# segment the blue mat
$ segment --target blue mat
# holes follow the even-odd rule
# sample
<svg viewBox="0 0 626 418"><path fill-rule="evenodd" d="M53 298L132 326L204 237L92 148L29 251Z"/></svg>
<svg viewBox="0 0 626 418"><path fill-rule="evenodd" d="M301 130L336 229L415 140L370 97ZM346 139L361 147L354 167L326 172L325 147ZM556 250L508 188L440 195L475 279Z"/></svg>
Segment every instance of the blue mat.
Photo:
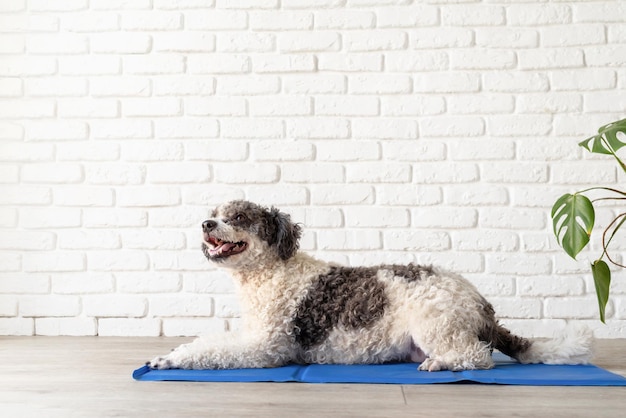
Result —
<svg viewBox="0 0 626 418"><path fill-rule="evenodd" d="M143 381L192 381L215 382L291 382L314 383L360 383L383 384L424 384L466 382L511 385L546 386L626 386L626 378L593 365L582 365L572 366L536 364L530 365L522 365L499 353L494 353L496 367L490 370L427 372L418 371L416 363L406 363L375 365L291 365L275 368L257 369L209 370L183 370L179 369L157 370L145 366L133 371L133 379Z"/></svg>

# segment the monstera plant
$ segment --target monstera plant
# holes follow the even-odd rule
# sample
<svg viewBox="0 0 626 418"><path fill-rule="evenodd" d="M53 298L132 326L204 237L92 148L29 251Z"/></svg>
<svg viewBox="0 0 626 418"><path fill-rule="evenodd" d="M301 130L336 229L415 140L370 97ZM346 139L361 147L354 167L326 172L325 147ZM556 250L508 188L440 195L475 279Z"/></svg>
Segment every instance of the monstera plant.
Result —
<svg viewBox="0 0 626 418"><path fill-rule="evenodd" d="M594 204L599 201L616 200L624 201L626 207L626 191L608 187L593 187L570 194L566 194L560 197L553 206L551 213L555 235L559 243L568 255L575 259L581 250L589 243L591 234L594 227L595 215ZM611 278L611 272L607 263L604 258L610 263L618 267L626 268L626 266L617 262L609 253L608 248L612 240L626 221L626 212L622 212L624 205L619 212L602 233L602 252L599 258L591 263L591 270L594 281L599 307L600 320L605 323L605 311L609 296L609 290ZM626 118L603 126L598 130L598 134L586 139L578 144L590 152L613 156L620 168L626 173L626 166L617 154L620 149L626 146ZM595 197L592 201L584 193L595 195L601 193L601 197Z"/></svg>

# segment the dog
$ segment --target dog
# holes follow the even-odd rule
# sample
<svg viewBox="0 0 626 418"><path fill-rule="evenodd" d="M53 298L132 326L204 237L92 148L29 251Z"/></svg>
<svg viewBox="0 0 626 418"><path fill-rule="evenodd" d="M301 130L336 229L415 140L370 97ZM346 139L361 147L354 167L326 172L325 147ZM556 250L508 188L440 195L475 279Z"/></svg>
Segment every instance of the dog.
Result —
<svg viewBox="0 0 626 418"><path fill-rule="evenodd" d="M234 279L242 311L242 332L227 332L201 337L147 363L153 369L203 369L270 368L292 363L307 364L376 364L390 362L415 362L422 371L489 369L493 367L492 352L495 348L521 363L586 364L591 358L592 333L588 328L570 329L560 338L549 340L533 340L515 335L499 324L492 306L468 280L456 274L434 267L415 264L368 267L347 267L320 261L298 250L301 226L292 222L290 216L273 207L267 208L254 203L238 200L221 205L213 211L211 218L202 223L203 239L202 250L209 262L229 271Z"/></svg>

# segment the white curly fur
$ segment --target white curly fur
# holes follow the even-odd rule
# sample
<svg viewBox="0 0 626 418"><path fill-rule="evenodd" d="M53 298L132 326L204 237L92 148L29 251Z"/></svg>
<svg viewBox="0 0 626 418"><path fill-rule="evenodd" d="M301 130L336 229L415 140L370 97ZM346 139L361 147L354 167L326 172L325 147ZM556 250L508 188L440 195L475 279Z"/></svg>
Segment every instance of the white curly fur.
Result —
<svg viewBox="0 0 626 418"><path fill-rule="evenodd" d="M500 332L506 331L484 312L486 302L473 285L461 276L435 268L417 280L410 280L394 274L393 270L384 266L378 268L373 279L382 285L387 302L383 314L370 326L356 328L338 324L328 331L323 339L310 347L303 347L297 340L293 321L302 302L320 277L329 273L332 266L300 252L283 260L274 248L282 244L263 236L261 225L251 221L260 214L271 220L268 210L246 202L230 202L215 211L211 232L205 232L205 247L210 237L226 242L246 242L245 251L214 260L230 272L235 282L242 311L243 329L236 333L222 333L201 337L191 343L182 345L167 355L155 358L148 364L154 368L210 369L275 367L292 362L315 363L380 363L388 361L407 361L422 362L418 369L431 371L446 370L487 369L493 367L491 353L496 343L479 339L482 330L495 325ZM589 331L579 330L564 338L547 341L532 341L519 338L528 343L528 347L516 354L519 361L526 363L540 362L562 364L587 363L591 354L591 335ZM237 207L249 208L248 224L241 226L227 216Z"/></svg>

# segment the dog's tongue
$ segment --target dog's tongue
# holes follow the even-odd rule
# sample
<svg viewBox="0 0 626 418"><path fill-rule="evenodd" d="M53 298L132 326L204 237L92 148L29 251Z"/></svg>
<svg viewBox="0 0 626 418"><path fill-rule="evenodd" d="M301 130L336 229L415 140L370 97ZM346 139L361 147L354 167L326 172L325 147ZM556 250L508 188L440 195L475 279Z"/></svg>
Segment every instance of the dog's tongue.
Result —
<svg viewBox="0 0 626 418"><path fill-rule="evenodd" d="M220 251L223 252L228 252L232 250L237 245L234 243L225 243L220 247Z"/></svg>

